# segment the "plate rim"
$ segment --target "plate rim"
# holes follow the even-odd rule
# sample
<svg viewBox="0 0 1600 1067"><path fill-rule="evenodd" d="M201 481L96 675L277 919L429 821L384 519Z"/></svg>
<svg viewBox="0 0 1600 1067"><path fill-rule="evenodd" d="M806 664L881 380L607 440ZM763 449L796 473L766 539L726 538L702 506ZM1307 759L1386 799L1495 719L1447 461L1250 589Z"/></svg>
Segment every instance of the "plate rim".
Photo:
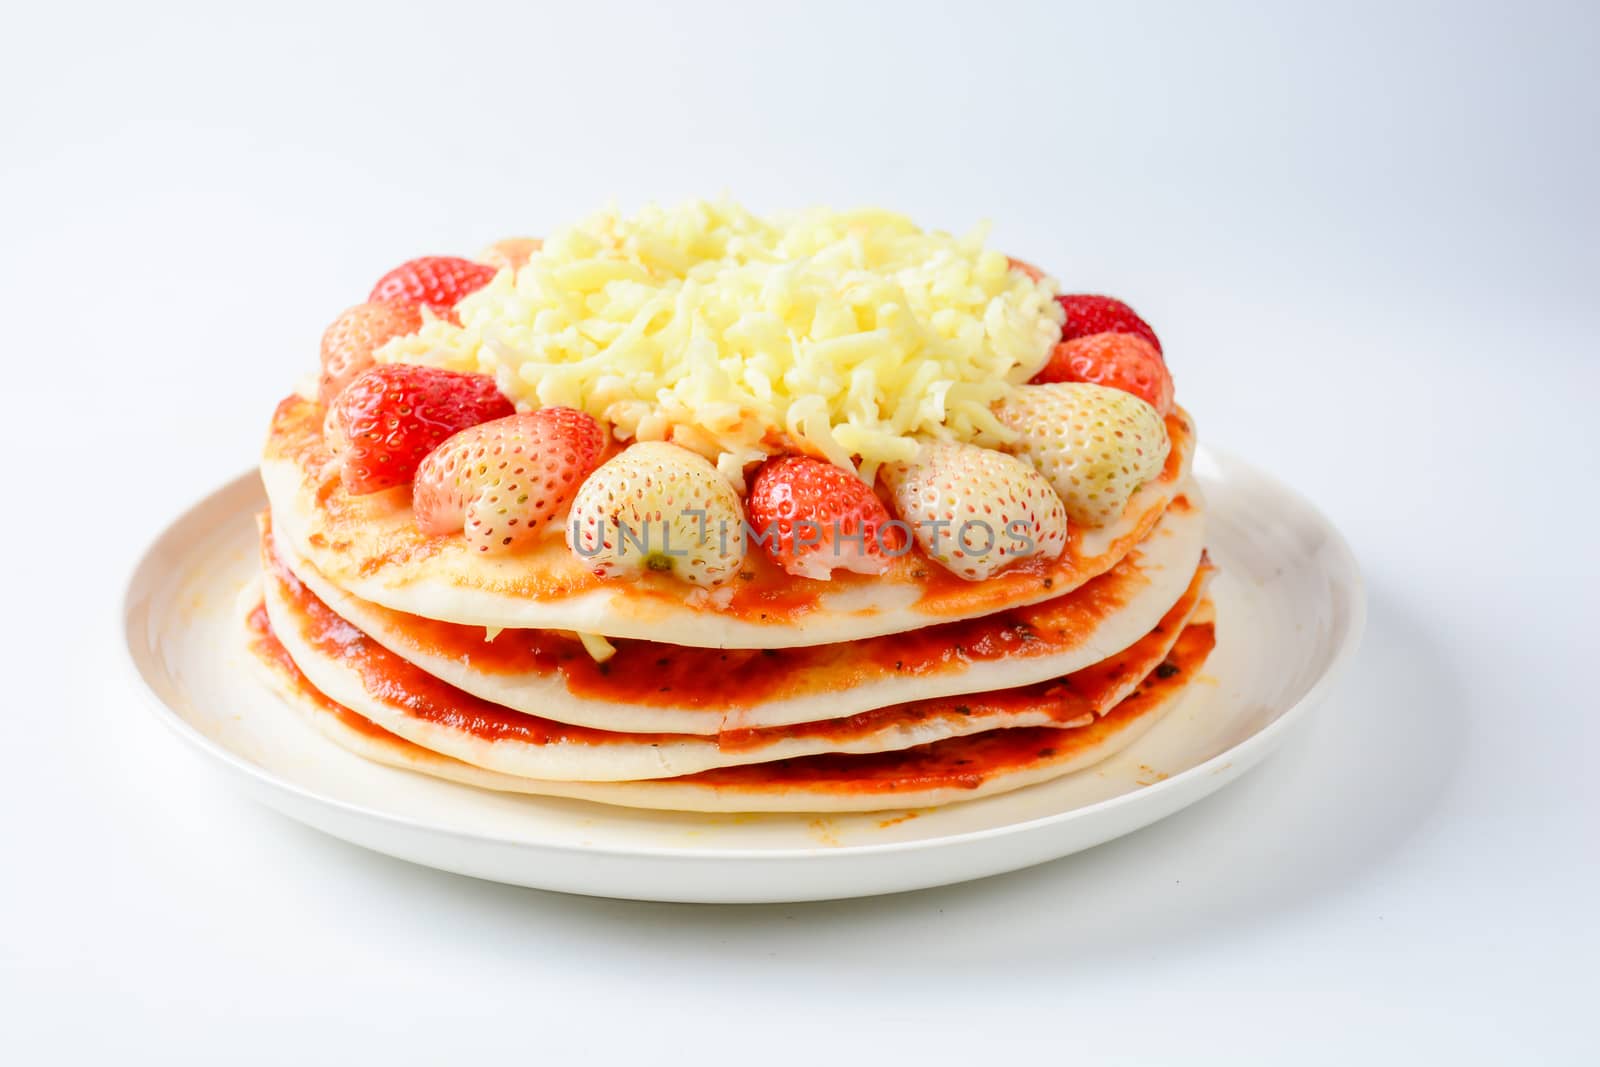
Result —
<svg viewBox="0 0 1600 1067"><path fill-rule="evenodd" d="M206 493L163 526L138 555L124 583L121 604L122 667L149 712L191 746L260 786L303 803L337 810L343 816L383 823L396 830L467 842L582 857L626 859L670 859L687 863L720 863L730 861L792 862L826 857L845 859L973 845L1010 836L1042 833L1093 816L1103 816L1132 805L1150 805L1270 746L1324 700L1346 671L1360 645L1367 618L1366 585L1357 558L1339 529L1301 492L1226 449L1201 442L1196 453L1197 471L1203 460L1224 471L1232 467L1267 484L1274 494L1285 496L1319 523L1339 567L1348 575L1349 620L1324 671L1296 701L1258 731L1204 761L1150 785L1080 807L1010 823L936 837L894 842L766 848L591 844L532 840L500 833L461 829L323 794L262 767L202 733L165 700L140 665L135 642L141 587L147 584L163 543L218 497L240 491L244 484L260 478L253 467Z"/></svg>

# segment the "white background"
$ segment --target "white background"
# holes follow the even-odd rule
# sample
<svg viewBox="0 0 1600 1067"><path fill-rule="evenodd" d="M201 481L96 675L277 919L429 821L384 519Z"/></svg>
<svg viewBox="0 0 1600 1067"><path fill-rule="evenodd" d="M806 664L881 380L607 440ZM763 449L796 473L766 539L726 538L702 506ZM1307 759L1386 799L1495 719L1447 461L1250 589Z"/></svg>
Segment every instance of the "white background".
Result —
<svg viewBox="0 0 1600 1067"><path fill-rule="evenodd" d="M0 792L0 1057L9 1062L362 1062L745 1062L934 1058L964 1061L1598 1062L1594 1006L1600 864L1595 415L1600 159L1593 6L1329 4L1202 11L1204 5L790 4L383 6L361 14L332 5L14 7L0 32L0 432L6 608L0 618L6 689ZM321 327L398 260L547 229L614 198L625 206L726 190L758 208L879 202L953 230L990 218L996 245L1049 268L1072 287L1122 294L1155 324L1202 432L1303 489L1346 531L1371 581L1371 625L1356 667L1316 724L1247 780L1162 825L1073 859L964 887L854 903L750 908L654 906L558 897L421 870L326 839L238 797L140 708L117 661L116 605L137 552L181 507L250 464L273 402L314 360Z"/></svg>

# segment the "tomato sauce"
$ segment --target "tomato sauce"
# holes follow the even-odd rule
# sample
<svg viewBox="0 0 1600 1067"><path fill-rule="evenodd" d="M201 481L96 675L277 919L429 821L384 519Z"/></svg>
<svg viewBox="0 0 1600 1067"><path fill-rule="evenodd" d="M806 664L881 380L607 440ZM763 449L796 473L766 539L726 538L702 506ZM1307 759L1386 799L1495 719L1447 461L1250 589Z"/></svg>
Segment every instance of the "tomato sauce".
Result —
<svg viewBox="0 0 1600 1067"><path fill-rule="evenodd" d="M1023 608L855 642L765 650L699 648L628 639L615 639L616 655L597 664L574 637L550 630L511 629L486 640L484 628L442 622L366 604L367 609L381 616L386 634L403 641L416 654L442 659L480 673L502 675L557 675L574 696L645 705L728 713L776 699L839 691L888 677L914 677L959 671L975 663L1054 656L1074 649L1149 583L1131 555L1104 575L1063 596ZM287 573L272 548L268 530L267 552L276 566Z"/></svg>
<svg viewBox="0 0 1600 1067"><path fill-rule="evenodd" d="M889 793L938 789L975 789L998 775L1042 764L1069 761L1160 707L1198 673L1214 644L1214 627L1207 623L1188 626L1171 652L1134 693L1090 725L1069 729L1034 727L993 730L974 735L947 739L905 750L867 755L828 754L711 770L677 778L675 782L739 790L801 789L837 793Z"/></svg>
<svg viewBox="0 0 1600 1067"><path fill-rule="evenodd" d="M367 693L404 713L491 741L505 740L528 744L661 743L685 735L620 733L554 722L489 702L448 685L377 644L330 609L283 564L264 537L262 555L267 580L275 582L297 612L302 640L359 673ZM787 726L722 731L717 737L718 746L733 750L763 747L784 739L817 738L840 744L885 730L940 719L957 720L975 715L1003 715L1045 711L1061 724L1106 711L1126 679L1148 673L1170 643L1170 634L1189 615L1202 591L1207 572L1202 567L1186 592L1153 632L1112 658L1063 678L1015 688L893 705L833 720Z"/></svg>
<svg viewBox="0 0 1600 1067"><path fill-rule="evenodd" d="M1045 712L1060 725L1107 712L1129 681L1144 677L1158 666L1201 597L1210 569L1202 568L1184 594L1149 634L1114 656L1076 672L1061 677L1024 686L919 701L870 710L839 719L780 727L722 731L718 736L719 746L728 750L767 744L781 737L826 738L836 742L867 735L882 729L941 719L954 721L975 716L998 716Z"/></svg>
<svg viewBox="0 0 1600 1067"><path fill-rule="evenodd" d="M998 729L975 735L953 738L899 751L865 755L829 754L712 770L668 780L731 789L808 789L820 792L888 793L944 788L975 789L994 776L1040 763L1069 760L1160 706L1201 669L1215 642L1212 623L1188 625L1161 663L1132 694L1090 725L1066 729L1035 727ZM325 711L361 733L409 748L414 746L323 695L311 685L274 634L264 606L259 604L248 616L252 650Z"/></svg>
<svg viewBox="0 0 1600 1067"><path fill-rule="evenodd" d="M263 551L263 562L269 581L275 581L296 610L302 639L318 652L337 659L360 675L364 687L373 697L412 716L492 741L505 740L537 745L558 744L653 743L679 735L623 734L560 723L491 703L446 684L385 649L333 612L287 569L273 552Z"/></svg>
<svg viewBox="0 0 1600 1067"><path fill-rule="evenodd" d="M316 703L321 710L336 717L347 726L370 736L400 741L397 737L342 705L332 701L312 686L274 633L263 602L256 606L247 617L247 627L251 634L250 649L256 656L273 669L306 698Z"/></svg>
<svg viewBox="0 0 1600 1067"><path fill-rule="evenodd" d="M1041 763L1069 760L1157 708L1200 670L1214 645L1214 626L1208 623L1187 626L1170 653L1135 692L1090 725L1065 730L1049 727L1002 729L935 742L905 750L866 755L828 754L711 770L664 781L740 790L783 788L840 793L894 793L940 788L975 789L995 776ZM325 711L355 730L408 749L417 747L325 697L311 685L273 633L263 605L249 615L253 651Z"/></svg>

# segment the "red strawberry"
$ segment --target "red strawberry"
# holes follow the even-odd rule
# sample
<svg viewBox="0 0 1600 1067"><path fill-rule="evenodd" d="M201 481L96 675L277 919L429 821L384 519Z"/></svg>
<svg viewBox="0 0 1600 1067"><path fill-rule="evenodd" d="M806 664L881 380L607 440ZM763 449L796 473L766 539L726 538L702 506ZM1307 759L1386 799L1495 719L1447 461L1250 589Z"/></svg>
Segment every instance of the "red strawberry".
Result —
<svg viewBox="0 0 1600 1067"><path fill-rule="evenodd" d="M319 399L325 404L330 403L351 380L374 364L373 353L390 339L415 332L422 324L421 314L416 307L400 307L379 303L364 303L346 310L326 329L321 342L321 375L319 381Z"/></svg>
<svg viewBox="0 0 1600 1067"><path fill-rule="evenodd" d="M463 429L514 413L513 404L497 391L493 378L417 365L385 363L362 372L336 398L327 415L329 447L339 456L344 487L352 496L371 493L410 482L423 458L445 439Z"/></svg>
<svg viewBox="0 0 1600 1067"><path fill-rule="evenodd" d="M1031 380L1035 384L1062 382L1087 382L1104 385L1130 393L1143 399L1164 416L1171 413L1174 406L1174 388L1171 376L1157 350L1141 337L1128 333L1105 332L1062 342L1056 346L1047 365Z"/></svg>
<svg viewBox="0 0 1600 1067"><path fill-rule="evenodd" d="M410 260L386 274L377 282L368 298L369 302L382 302L406 306L426 304L438 308L451 309L462 298L488 284L497 272L496 267L456 257L432 256Z"/></svg>
<svg viewBox="0 0 1600 1067"><path fill-rule="evenodd" d="M545 524L558 515L597 464L607 443L607 434L591 416L571 408L555 407L499 418L456 433L426 456L417 470L412 502L419 529L432 536L464 531L467 544L482 552L513 551L531 542Z"/></svg>
<svg viewBox="0 0 1600 1067"><path fill-rule="evenodd" d="M1129 305L1111 297L1087 294L1066 294L1056 298L1067 315L1062 335L1064 341L1106 332L1119 332L1137 335L1150 343L1159 356L1164 351L1155 332Z"/></svg>
<svg viewBox="0 0 1600 1067"><path fill-rule="evenodd" d="M885 507L864 481L829 462L793 454L768 461L758 470L745 503L752 530L770 558L790 574L827 581L835 568L876 576L885 572L893 556L899 554L900 540Z"/></svg>

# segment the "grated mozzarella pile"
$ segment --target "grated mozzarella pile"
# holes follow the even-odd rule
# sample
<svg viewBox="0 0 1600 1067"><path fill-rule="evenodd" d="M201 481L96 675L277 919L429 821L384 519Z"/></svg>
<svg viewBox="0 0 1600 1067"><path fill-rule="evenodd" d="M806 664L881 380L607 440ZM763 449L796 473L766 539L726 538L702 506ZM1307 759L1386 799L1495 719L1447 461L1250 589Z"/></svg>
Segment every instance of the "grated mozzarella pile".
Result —
<svg viewBox="0 0 1600 1067"><path fill-rule="evenodd" d="M983 248L983 228L963 237L921 230L903 216L877 210L838 212L820 208L769 220L727 201L695 201L624 217L612 209L550 236L520 271L506 270L456 307L462 326L435 319L414 335L389 342L377 355L383 361L418 362L494 375L505 394L527 407L571 405L608 422L620 439L671 440L709 457L738 486L747 465L777 451L800 450L858 470L869 481L882 463L911 458L919 437L998 445L1013 437L989 409L1042 367L1059 336L1062 317L1053 280L1034 281L1009 267L1006 255Z"/></svg>

